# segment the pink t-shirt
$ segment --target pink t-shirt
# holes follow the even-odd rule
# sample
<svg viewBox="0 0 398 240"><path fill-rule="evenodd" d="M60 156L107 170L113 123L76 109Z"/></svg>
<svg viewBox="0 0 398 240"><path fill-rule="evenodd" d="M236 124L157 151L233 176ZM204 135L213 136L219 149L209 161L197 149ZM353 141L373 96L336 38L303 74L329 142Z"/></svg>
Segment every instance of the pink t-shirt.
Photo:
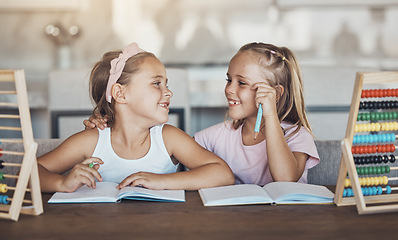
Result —
<svg viewBox="0 0 398 240"><path fill-rule="evenodd" d="M235 180L236 184L249 183L253 184L264 185L273 181L269 168L266 149L266 140L251 146L245 146L242 141L242 124L236 131L232 126L230 120L210 127L195 134L195 140L203 147L214 153L226 161L232 170L235 176ZM313 137L303 126L297 133L287 140L288 145L292 152L300 152L308 154L309 157L306 163L304 173L298 182L307 183L307 171L319 163L319 156L314 141ZM282 122L281 127L285 129L292 125ZM295 129L294 128L289 130L284 134L287 135Z"/></svg>

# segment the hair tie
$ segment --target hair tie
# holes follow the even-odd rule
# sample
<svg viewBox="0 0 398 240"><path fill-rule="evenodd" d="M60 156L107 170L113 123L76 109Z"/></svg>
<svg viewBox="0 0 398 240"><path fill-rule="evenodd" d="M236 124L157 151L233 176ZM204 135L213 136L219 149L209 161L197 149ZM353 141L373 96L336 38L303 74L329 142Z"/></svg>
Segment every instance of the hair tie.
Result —
<svg viewBox="0 0 398 240"><path fill-rule="evenodd" d="M118 58L113 59L111 62L110 74L106 90L106 98L107 102L111 103L112 96L111 95L111 91L112 87L117 81L120 77L125 66L127 60L133 56L141 52L145 52L144 50L139 48L137 43L134 42L129 45L120 53Z"/></svg>

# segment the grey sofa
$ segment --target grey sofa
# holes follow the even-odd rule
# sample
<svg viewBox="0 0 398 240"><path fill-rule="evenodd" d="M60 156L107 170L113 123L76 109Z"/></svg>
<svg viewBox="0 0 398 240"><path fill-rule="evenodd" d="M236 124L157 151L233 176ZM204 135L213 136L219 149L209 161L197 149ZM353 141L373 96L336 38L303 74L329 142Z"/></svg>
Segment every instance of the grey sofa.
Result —
<svg viewBox="0 0 398 240"><path fill-rule="evenodd" d="M316 141L316 145L320 156L321 161L318 165L313 168L309 170L308 177L308 182L313 184L328 185L335 185L337 180L338 173L341 155L340 141ZM53 149L57 147L64 140L60 139L37 139L38 147L37 156L40 156ZM23 151L23 144L16 144L2 143L0 146L3 150L12 151ZM3 155L0 159L6 162L22 162L22 156L11 155ZM0 170L0 172L4 172L8 174L17 174L18 169L20 168L7 166ZM6 178L1 182L6 184L11 185L15 184L14 179Z"/></svg>

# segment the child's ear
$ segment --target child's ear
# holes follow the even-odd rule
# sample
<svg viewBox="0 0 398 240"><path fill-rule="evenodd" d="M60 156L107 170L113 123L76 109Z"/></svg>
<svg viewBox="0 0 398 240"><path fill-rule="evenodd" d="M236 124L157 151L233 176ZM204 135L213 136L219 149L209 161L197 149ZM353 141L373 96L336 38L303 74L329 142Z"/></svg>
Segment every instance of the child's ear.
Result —
<svg viewBox="0 0 398 240"><path fill-rule="evenodd" d="M111 93L113 98L116 102L121 103L125 103L126 101L126 100L124 92L124 88L121 84L117 83L116 83L112 86Z"/></svg>
<svg viewBox="0 0 398 240"><path fill-rule="evenodd" d="M278 85L275 87L276 93L276 101L278 102L279 100L282 96L284 92L284 87L282 85Z"/></svg>

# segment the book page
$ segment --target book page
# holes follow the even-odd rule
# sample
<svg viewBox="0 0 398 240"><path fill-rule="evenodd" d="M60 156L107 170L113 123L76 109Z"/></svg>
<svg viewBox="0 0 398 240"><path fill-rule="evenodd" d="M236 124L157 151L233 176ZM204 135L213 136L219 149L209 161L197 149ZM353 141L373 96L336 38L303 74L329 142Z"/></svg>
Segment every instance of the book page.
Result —
<svg viewBox="0 0 398 240"><path fill-rule="evenodd" d="M87 187L86 184L72 193L57 192L49 199L48 203L75 203L98 202L116 202L116 197L119 190L115 187L119 184L111 182L97 182L95 189Z"/></svg>
<svg viewBox="0 0 398 240"><path fill-rule="evenodd" d="M185 202L185 191L183 190L156 190L148 189L141 187L130 187L128 186L122 189L121 189L118 196L118 200L124 199L139 200L155 201L172 202Z"/></svg>
<svg viewBox="0 0 398 240"><path fill-rule="evenodd" d="M333 203L334 194L328 189L324 186L293 182L274 182L268 184L263 187L266 192L274 199L276 203Z"/></svg>
<svg viewBox="0 0 398 240"><path fill-rule="evenodd" d="M262 204L273 203L273 201L269 195L259 186L254 184L241 184L239 185L235 185L219 187L200 189L199 193L205 206L212 206L233 205L256 204Z"/></svg>

